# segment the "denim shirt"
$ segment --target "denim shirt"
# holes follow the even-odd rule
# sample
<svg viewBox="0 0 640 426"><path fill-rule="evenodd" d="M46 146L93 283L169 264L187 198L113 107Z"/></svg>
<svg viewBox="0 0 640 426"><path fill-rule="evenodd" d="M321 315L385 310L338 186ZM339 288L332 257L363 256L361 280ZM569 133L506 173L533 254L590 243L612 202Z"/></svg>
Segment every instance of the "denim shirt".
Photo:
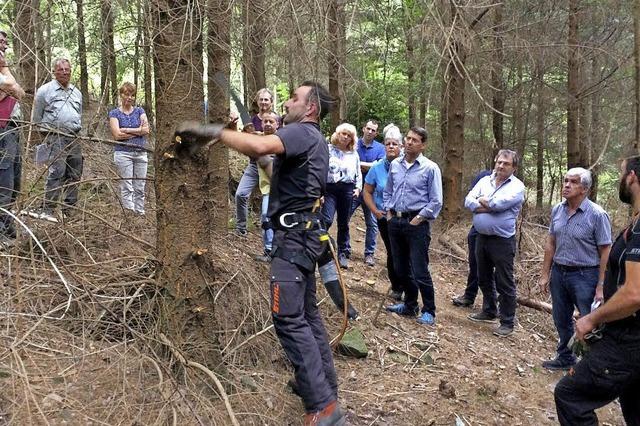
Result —
<svg viewBox="0 0 640 426"><path fill-rule="evenodd" d="M79 90L73 85L69 84L67 88L62 87L58 81L54 79L40 87L36 92L34 106L34 122L39 123L41 128L45 130L51 129L78 133L81 129L82 103L82 96Z"/></svg>

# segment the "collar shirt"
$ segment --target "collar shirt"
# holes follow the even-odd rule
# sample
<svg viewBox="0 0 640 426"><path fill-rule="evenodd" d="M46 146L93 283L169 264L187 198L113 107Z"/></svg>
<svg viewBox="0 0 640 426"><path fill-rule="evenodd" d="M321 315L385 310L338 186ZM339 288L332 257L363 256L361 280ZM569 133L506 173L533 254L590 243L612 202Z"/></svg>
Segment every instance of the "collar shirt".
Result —
<svg viewBox="0 0 640 426"><path fill-rule="evenodd" d="M357 189L362 190L362 176L360 168L360 160L358 154L354 151L350 151L344 152L333 145L329 145L329 169L327 183L353 183Z"/></svg>
<svg viewBox="0 0 640 426"><path fill-rule="evenodd" d="M384 158L383 159L376 161L367 174L365 178L365 183L373 186L374 188L373 198L378 210L385 211L383 194L387 181L390 166L391 162Z"/></svg>
<svg viewBox="0 0 640 426"><path fill-rule="evenodd" d="M412 164L407 163L404 156L397 158L391 162L383 197L385 211L392 210L399 212L414 212L427 219L432 220L436 218L441 210L443 201L441 172L437 164L420 154Z"/></svg>
<svg viewBox="0 0 640 426"><path fill-rule="evenodd" d="M373 140L369 146L366 145L361 137L357 142L357 152L361 162L372 163L380 159L385 158L386 154L384 145L376 140ZM363 174L366 176L366 172Z"/></svg>
<svg viewBox="0 0 640 426"><path fill-rule="evenodd" d="M612 244L611 229L609 217L602 207L585 198L573 214L569 216L569 207L566 200L558 204L552 209L549 233L555 237L555 251L553 259L554 263L566 266L599 266L600 262L599 247Z"/></svg>
<svg viewBox="0 0 640 426"><path fill-rule="evenodd" d="M465 198L465 207L474 212L473 217L473 225L480 234L496 236L507 238L515 235L516 219L519 213L524 200L525 187L523 183L513 174L500 185L496 187L496 177L494 172L492 175L482 178L478 182ZM484 197L488 199L489 208L492 211L484 213L475 213L474 211L482 205L478 201L479 197Z"/></svg>
<svg viewBox="0 0 640 426"><path fill-rule="evenodd" d="M41 128L46 131L50 129L64 131L74 133L78 133L81 129L82 101L82 96L80 92L74 85L70 84L65 88L55 79L40 87L36 93L34 105L34 122L39 123Z"/></svg>

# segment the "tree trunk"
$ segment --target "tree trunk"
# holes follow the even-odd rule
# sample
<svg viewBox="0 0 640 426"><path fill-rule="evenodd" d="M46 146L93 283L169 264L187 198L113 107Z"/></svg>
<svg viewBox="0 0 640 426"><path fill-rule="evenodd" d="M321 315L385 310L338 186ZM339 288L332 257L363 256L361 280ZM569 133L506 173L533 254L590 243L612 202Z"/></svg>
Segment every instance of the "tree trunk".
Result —
<svg viewBox="0 0 640 426"><path fill-rule="evenodd" d="M116 61L114 41L114 14L115 12L113 3L109 0L102 0L101 5L101 20L102 24L101 45L101 98L115 106L118 102L118 95Z"/></svg>
<svg viewBox="0 0 640 426"><path fill-rule="evenodd" d="M604 146L603 133L601 127L601 96L600 91L596 91L590 96L591 104L591 130L590 145L591 159L592 185L589 198L596 203L598 194L598 177L601 165L597 162L600 151ZM592 61L591 77L592 81L600 81L600 68L598 55L595 55Z"/></svg>
<svg viewBox="0 0 640 426"><path fill-rule="evenodd" d="M83 108L86 108L89 102L88 76L87 61L87 55L85 37L84 17L83 8L83 0L76 0L77 12L77 20L78 24L77 28L78 36L78 57L80 73L80 89L82 94Z"/></svg>
<svg viewBox="0 0 640 426"><path fill-rule="evenodd" d="M215 205L210 202L209 155L201 149L183 152L174 140L173 134L176 124L185 120L202 120L203 90L203 68L202 23L201 8L195 7L192 0L157 0L151 3L153 23L154 58L156 93L157 137L155 160L155 186L157 209L157 257L160 267L156 282L164 294L161 304L159 328L188 359L202 363L213 369L221 370L220 346L212 330L217 329L214 300L215 290L209 286L214 281L213 268L207 250L213 246L210 230L212 219L215 215Z"/></svg>
<svg viewBox="0 0 640 426"><path fill-rule="evenodd" d="M567 109L567 168L575 167L580 165L579 122L580 107L578 98L579 82L580 74L579 69L578 20L578 4L579 0L569 0L568 31L567 47L568 59L568 72L567 83L568 93L567 100L568 104Z"/></svg>
<svg viewBox="0 0 640 426"><path fill-rule="evenodd" d="M420 89L418 99L418 125L424 128L428 127L426 121L428 100L427 81L427 73L426 64L422 63L419 70L419 79L420 77L419 86Z"/></svg>
<svg viewBox="0 0 640 426"><path fill-rule="evenodd" d="M635 97L634 101L635 107L634 139L633 146L635 155L639 152L640 140L640 0L634 0L633 7L634 39L634 60L635 82Z"/></svg>
<svg viewBox="0 0 640 426"><path fill-rule="evenodd" d="M493 97L492 101L493 113L493 131L496 147L501 150L504 146L504 141L503 120L505 108L505 87L503 75L504 58L503 39L502 30L503 32L503 4L499 3L494 8L494 59L491 71L491 78L493 89Z"/></svg>
<svg viewBox="0 0 640 426"><path fill-rule="evenodd" d="M208 74L207 96L208 102L208 121L220 123L228 120L230 95L227 87L222 87L214 81L214 76L220 73L224 76L226 81L230 81L231 53L230 26L232 15L232 5L230 0L209 0L207 12L209 32L207 42ZM213 204L213 211L212 224L214 232L223 232L227 229L228 221L228 204L229 152L227 147L222 144L215 144L209 150L209 172L210 197Z"/></svg>
<svg viewBox="0 0 640 426"><path fill-rule="evenodd" d="M267 40L263 0L245 0L244 5L243 61L242 65L245 93L245 104L251 111L256 112L258 111L255 95L260 88L266 87L265 64L265 44Z"/></svg>
<svg viewBox="0 0 640 426"><path fill-rule="evenodd" d="M144 90L144 108L151 127L155 128L154 122L155 112L152 89L152 84L153 78L151 60L152 62L151 47L151 35L153 18L152 17L149 2L143 2L144 11L143 13L145 25L142 33L143 41L143 56Z"/></svg>
<svg viewBox="0 0 640 426"><path fill-rule="evenodd" d="M461 212L462 200L462 173L464 153L465 83L465 77L463 71L466 55L465 48L458 38L465 32L461 27L463 23L455 2L451 0L450 7L453 29L453 37L447 49L447 56L448 64L446 80L446 101L447 121L445 155L445 171L443 175L444 200L443 215L446 221L453 222L458 220Z"/></svg>
<svg viewBox="0 0 640 426"><path fill-rule="evenodd" d="M39 66L35 52L38 52L39 48L37 44L39 34L41 30L39 3L37 0L16 0L15 4L16 10L15 35L14 39L16 55L16 62L19 66L18 81L27 94L21 101L23 111L31 112L35 92L45 77L45 68Z"/></svg>
<svg viewBox="0 0 640 426"><path fill-rule="evenodd" d="M546 110L545 106L544 85L544 69L542 64L539 64L536 72L538 84L536 120L536 138L537 142L536 161L536 208L541 209L543 205L544 171L544 156L545 134L545 116Z"/></svg>
<svg viewBox="0 0 640 426"><path fill-rule="evenodd" d="M344 59L343 51L344 41L341 37L344 32L344 18L343 5L341 0L330 0L328 5L327 22L327 45L329 84L329 90L336 103L330 114L331 127L334 129L340 124L341 118L341 82L340 78L341 72L341 63Z"/></svg>

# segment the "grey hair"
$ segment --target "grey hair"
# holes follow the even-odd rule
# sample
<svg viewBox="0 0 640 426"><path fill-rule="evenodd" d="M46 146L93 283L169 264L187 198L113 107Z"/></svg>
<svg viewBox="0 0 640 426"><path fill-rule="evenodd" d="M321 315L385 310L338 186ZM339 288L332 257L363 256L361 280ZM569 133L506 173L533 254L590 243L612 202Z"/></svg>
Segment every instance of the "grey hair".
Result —
<svg viewBox="0 0 640 426"><path fill-rule="evenodd" d="M592 176L590 171L584 168L580 167L575 167L570 169L566 172L565 176L580 176L580 181L582 185L585 189L590 189L592 185Z"/></svg>
<svg viewBox="0 0 640 426"><path fill-rule="evenodd" d="M391 139L397 142L401 145L403 144L403 137L399 128L392 123L390 125L386 126L383 132L383 141L387 139Z"/></svg>
<svg viewBox="0 0 640 426"><path fill-rule="evenodd" d="M260 88L256 93L256 100L257 102L260 95L260 94L265 93L269 94L270 97L272 102L274 101L274 95L272 91L270 89L266 88Z"/></svg>
<svg viewBox="0 0 640 426"><path fill-rule="evenodd" d="M509 156L512 161L513 168L517 168L519 164L519 157L516 151L515 151L508 149L500 149L494 159L497 162L498 159L503 156Z"/></svg>
<svg viewBox="0 0 640 426"><path fill-rule="evenodd" d="M53 62L53 66L52 67L54 71L58 65L62 62L65 62L71 66L71 63L69 59L62 57L58 57L60 58L56 58Z"/></svg>

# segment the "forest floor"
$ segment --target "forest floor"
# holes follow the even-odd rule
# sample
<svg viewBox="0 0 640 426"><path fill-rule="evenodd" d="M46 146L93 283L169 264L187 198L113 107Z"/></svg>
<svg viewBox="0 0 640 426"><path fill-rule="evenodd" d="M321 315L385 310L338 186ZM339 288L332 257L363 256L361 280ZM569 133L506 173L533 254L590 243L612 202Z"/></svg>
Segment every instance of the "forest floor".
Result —
<svg viewBox="0 0 640 426"><path fill-rule="evenodd" d="M16 247L0 255L0 366L0 424L64 424L137 425L158 424L230 424L229 415L209 376L182 368L163 346L156 315L163 294L154 281L155 212L151 187L146 218L128 216L115 204L116 185L103 177L114 176L108 147L86 148L87 159L79 206L73 217L56 225L24 217L25 224L35 234L31 238L22 230ZM379 240L376 267L366 267L363 261L364 226L360 210L351 222L353 252L351 267L343 274L352 301L361 317L348 325L361 331L369 350L366 358L357 359L335 354L341 401L351 425L536 425L557 423L552 390L562 374L541 369L540 362L553 356L557 337L549 314L519 306L517 331L506 339L492 335L492 325L474 323L465 318L473 309L453 307L450 299L465 289L467 261L438 240L441 236L465 249L468 222L446 229L437 220L431 246L431 269L436 289L437 323L433 328L382 311L374 321L388 290L384 247ZM220 375L231 407L241 425L301 425L302 402L285 387L293 373L270 326L268 291L268 265L252 260L261 250L261 236L255 226L244 239L231 232L218 236L211 253L218 275L206 277L218 302L219 329L211 329L212 340L221 343L225 372ZM545 230L534 217L525 217L521 224L516 272L520 295L541 299L534 284L540 267ZM338 333L342 319L319 284L318 297L330 337ZM24 205L35 204L41 195L43 170L27 168ZM598 411L602 424L623 425L619 407L615 402ZM231 167L235 176L242 167Z"/></svg>

